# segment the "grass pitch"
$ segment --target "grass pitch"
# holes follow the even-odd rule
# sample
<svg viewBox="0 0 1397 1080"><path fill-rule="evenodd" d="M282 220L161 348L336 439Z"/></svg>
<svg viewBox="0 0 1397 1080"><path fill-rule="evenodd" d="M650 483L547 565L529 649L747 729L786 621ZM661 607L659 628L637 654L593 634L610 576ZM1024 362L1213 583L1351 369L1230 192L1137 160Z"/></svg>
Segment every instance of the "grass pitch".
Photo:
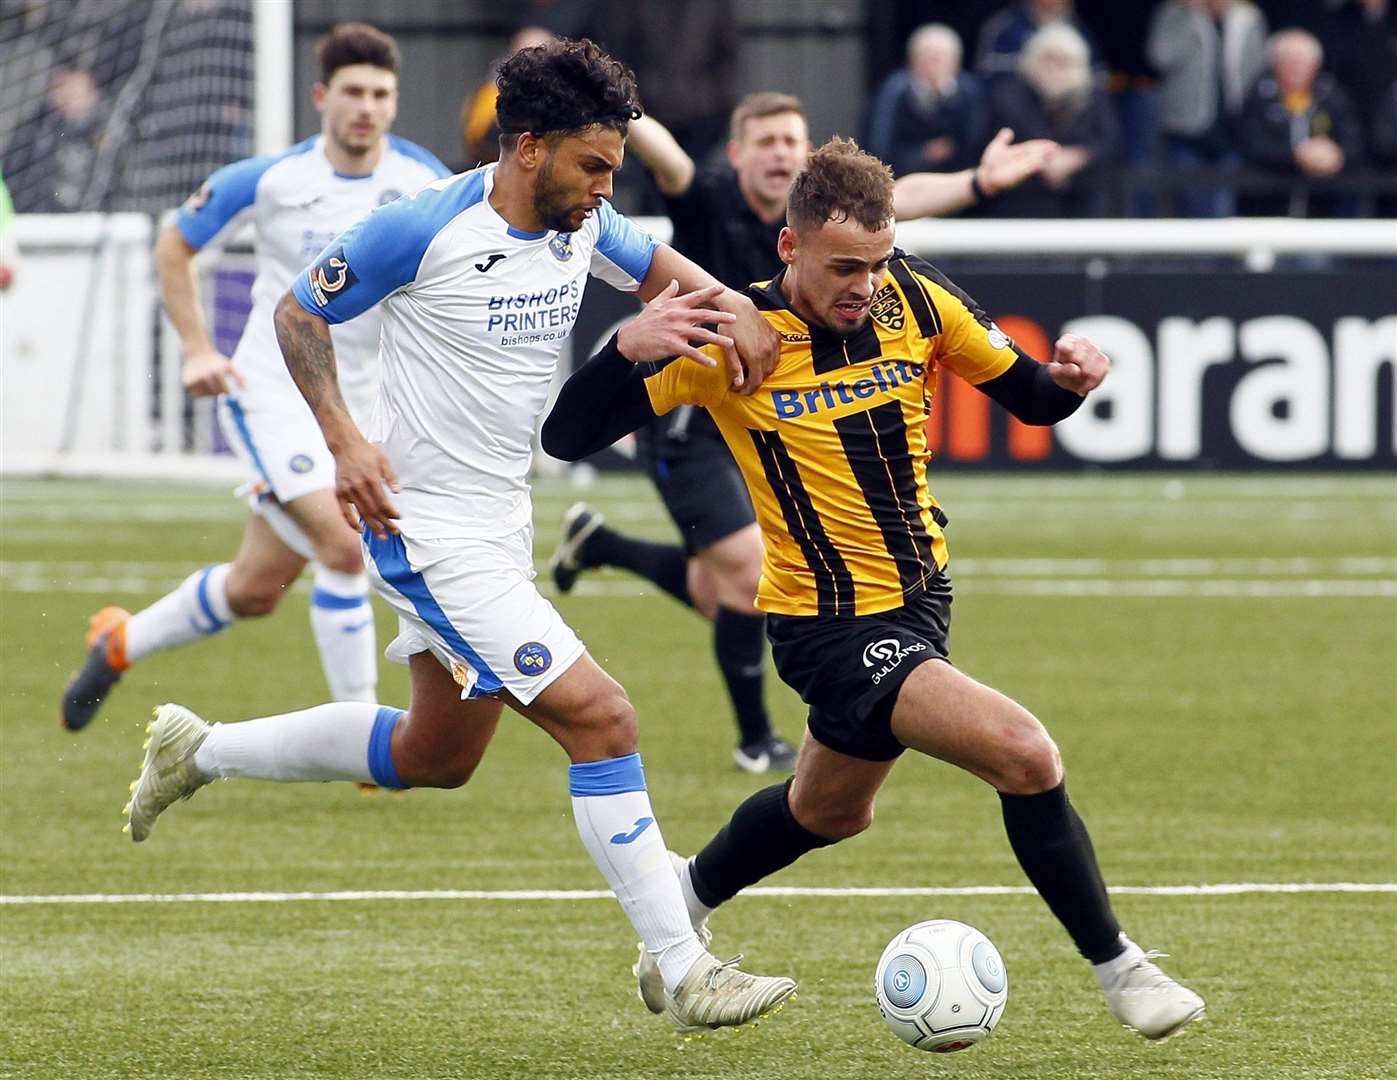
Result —
<svg viewBox="0 0 1397 1080"><path fill-rule="evenodd" d="M604 885L574 835L562 754L527 722L507 718L478 775L464 790L364 798L347 785L216 784L163 816L152 841L135 848L119 829L150 706L175 699L218 721L311 706L326 697L300 589L271 618L138 665L83 734L58 729L57 694L81 655L86 615L107 602L143 607L199 565L231 557L241 528L241 506L218 488L6 481L0 501L0 973L0 1077L900 1078L905 1077L1376 1077L1393 1074L1397 902L1371 884L1397 882L1397 490L1393 477L966 476L936 483L952 522L956 662L1029 705L1055 733L1110 884L1137 887L1248 883L1368 884L1364 891L1120 893L1114 902L1127 930L1208 999L1208 1019L1166 1045L1148 1045L1110 1020L1089 972L1040 901L1030 895L742 896L714 919L718 952L746 951L752 970L790 973L802 981L798 1000L757 1029L681 1043L634 998L631 933L609 898L285 898L293 893L598 890ZM703 625L645 584L604 572L558 605L637 703L652 798L671 847L695 850L760 781L731 767L733 732ZM774 886L962 888L1022 885L989 790L948 766L907 755L883 791L875 829L773 877ZM984 929L1005 956L1012 988L1003 1022L982 1047L945 1058L907 1049L884 1028L872 1000L872 969L885 942L904 925L930 917L955 917ZM672 532L643 481L607 478L585 494L617 525L660 538ZM554 482L537 488L538 557L544 561L574 490ZM803 727L800 703L773 678L768 694L779 728L794 739ZM19 903L23 897L238 894L261 898ZM405 671L383 664L382 700L406 703ZM393 629L379 606L379 641Z"/></svg>

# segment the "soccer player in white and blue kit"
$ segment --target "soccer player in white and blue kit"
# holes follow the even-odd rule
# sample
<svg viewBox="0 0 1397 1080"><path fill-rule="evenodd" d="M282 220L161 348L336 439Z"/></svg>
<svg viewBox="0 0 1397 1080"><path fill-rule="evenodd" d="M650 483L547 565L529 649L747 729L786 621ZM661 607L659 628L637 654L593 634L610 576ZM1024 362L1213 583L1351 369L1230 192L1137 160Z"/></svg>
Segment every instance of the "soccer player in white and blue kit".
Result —
<svg viewBox="0 0 1397 1080"><path fill-rule="evenodd" d="M639 114L632 75L590 42L555 42L516 53L498 73L501 162L432 184L412 197L379 209L330 244L277 307L277 330L286 362L336 456L337 494L360 522L376 588L399 614L400 632L388 653L411 667L412 699L408 711L347 701L242 723L209 725L178 704L157 709L143 768L127 810L133 840L144 840L161 811L216 777L370 781L386 787L462 785L479 762L506 704L541 727L567 751L574 818L584 844L615 893L665 983L664 1011L680 1031L742 1024L776 1009L796 990L791 979L750 975L711 956L693 929L646 790L633 711L622 688L603 671L533 583L531 508L526 478L532 446L562 342L571 331L588 273L648 300L646 359L684 355L709 364L693 343L725 346L734 383L753 389L774 359L777 337L747 299L725 289L688 260L634 228L608 202L629 121ZM376 305L382 309L382 389L365 439L340 396L330 328ZM752 361L744 375L737 353Z"/></svg>
<svg viewBox="0 0 1397 1080"><path fill-rule="evenodd" d="M111 606L93 615L87 661L65 689L62 707L63 725L74 732L86 726L126 667L146 656L213 635L238 619L268 614L313 559L312 627L331 694L338 700L375 701L377 674L375 635L358 535L343 520L334 496L334 461L317 424L286 370L274 333L273 311L293 279L329 241L372 210L449 173L429 151L387 133L396 114L399 55L394 39L369 25L349 23L335 28L317 44L322 76L312 95L322 117L322 132L282 152L239 161L218 170L184 206L156 245L163 300L183 345L183 385L196 396L217 394L221 426L248 469L252 509L236 558L198 570L174 591L135 615ZM248 321L231 361L213 345L195 293L194 255L233 222L250 216L255 232L257 271ZM379 314L372 309L334 328L339 382L353 417L366 421L378 389Z"/></svg>

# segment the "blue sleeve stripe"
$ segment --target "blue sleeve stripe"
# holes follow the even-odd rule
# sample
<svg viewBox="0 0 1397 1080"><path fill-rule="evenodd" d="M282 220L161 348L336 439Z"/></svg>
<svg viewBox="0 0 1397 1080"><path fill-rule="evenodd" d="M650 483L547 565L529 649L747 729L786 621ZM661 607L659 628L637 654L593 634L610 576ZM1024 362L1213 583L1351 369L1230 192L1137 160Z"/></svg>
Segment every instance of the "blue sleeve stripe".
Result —
<svg viewBox="0 0 1397 1080"><path fill-rule="evenodd" d="M647 790L642 762L638 752L623 757L569 765L569 783L571 796L602 796Z"/></svg>
<svg viewBox="0 0 1397 1080"><path fill-rule="evenodd" d="M190 246L197 250L203 247L239 213L254 203L258 185L268 169L288 157L307 152L315 145L315 138L309 138L280 153L259 156L232 163L214 172L196 195L181 207L176 218L176 225ZM204 201L199 202L199 196L204 196Z"/></svg>
<svg viewBox="0 0 1397 1080"><path fill-rule="evenodd" d="M638 282L643 281L648 273L657 244L653 237L639 229L626 218L614 210L610 203L604 201L598 212L599 228L596 250Z"/></svg>
<svg viewBox="0 0 1397 1080"><path fill-rule="evenodd" d="M391 749L392 732L406 711L386 706L378 710L371 733L368 749L368 767L374 782L384 788L401 790L409 786L401 782L392 758Z"/></svg>
<svg viewBox="0 0 1397 1080"><path fill-rule="evenodd" d="M418 615L442 638L455 654L470 664L477 674L477 680L470 697L482 696L499 691L505 685L452 624L431 592L422 574L412 569L401 535L391 535L385 540L381 540L365 527L363 537L376 568L383 579L411 602Z"/></svg>
<svg viewBox="0 0 1397 1080"><path fill-rule="evenodd" d="M208 595L208 579L216 564L205 568L198 582L197 589L197 600L202 612L209 622L210 627L206 632L211 634L220 631L225 628L227 624L218 618L211 606Z"/></svg>
<svg viewBox="0 0 1397 1080"><path fill-rule="evenodd" d="M449 176L451 172L434 154L422 147L406 139L390 134L388 138L390 148L402 155L417 161L431 169L438 178Z"/></svg>
<svg viewBox="0 0 1397 1080"><path fill-rule="evenodd" d="M363 606L369 603L368 595L346 596L340 595L319 587L314 587L311 596L311 605L319 608L335 610L346 610Z"/></svg>

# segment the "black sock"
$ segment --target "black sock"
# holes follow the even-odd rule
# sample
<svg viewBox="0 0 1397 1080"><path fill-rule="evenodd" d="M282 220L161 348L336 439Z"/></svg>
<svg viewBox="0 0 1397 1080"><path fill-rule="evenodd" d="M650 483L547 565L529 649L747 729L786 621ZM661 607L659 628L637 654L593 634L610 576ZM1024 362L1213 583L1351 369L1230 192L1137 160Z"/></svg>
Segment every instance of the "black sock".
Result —
<svg viewBox="0 0 1397 1080"><path fill-rule="evenodd" d="M772 730L764 704L765 616L761 614L745 614L719 605L715 616L713 639L715 655L734 709L742 746L749 746L770 737Z"/></svg>
<svg viewBox="0 0 1397 1080"><path fill-rule="evenodd" d="M657 543L628 537L604 526L587 539L579 553L580 560L585 567L612 566L628 570L650 581L686 606L693 607L687 584L687 554L680 545Z"/></svg>
<svg viewBox="0 0 1397 1080"><path fill-rule="evenodd" d="M740 890L789 865L809 851L835 842L812 833L797 822L791 812L788 799L789 780L757 791L735 810L730 820L697 855L691 865L690 875L696 897L707 906L714 907L736 895Z"/></svg>
<svg viewBox="0 0 1397 1080"><path fill-rule="evenodd" d="M1114 916L1087 830L1068 800L1063 783L1052 789L1032 795L1000 794L1005 825L1014 852L1027 877L1072 938L1081 954L1095 964L1115 958L1124 950L1119 941L1120 927Z"/></svg>

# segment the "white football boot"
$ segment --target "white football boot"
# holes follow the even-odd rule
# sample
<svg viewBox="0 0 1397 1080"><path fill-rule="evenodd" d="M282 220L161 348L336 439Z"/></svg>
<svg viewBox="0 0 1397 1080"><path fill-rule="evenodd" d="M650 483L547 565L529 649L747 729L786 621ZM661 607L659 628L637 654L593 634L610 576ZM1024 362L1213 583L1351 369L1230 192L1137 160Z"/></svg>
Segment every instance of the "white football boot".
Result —
<svg viewBox="0 0 1397 1080"><path fill-rule="evenodd" d="M130 786L131 797L125 808L129 822L122 831L130 832L133 842L140 843L148 837L158 816L177 800L189 798L213 778L201 773L194 765L194 753L207 737L211 727L191 711L176 704L165 704L155 709L155 719L147 727L148 738L144 745L146 752L140 776Z"/></svg>
<svg viewBox="0 0 1397 1080"><path fill-rule="evenodd" d="M652 1014L661 1015L665 1009L665 988L658 964L642 941L638 945L638 959L632 970L638 981L638 995ZM668 850L667 855L677 877L682 880L688 859ZM706 950L713 938L706 919L693 928L701 944Z"/></svg>
<svg viewBox="0 0 1397 1080"><path fill-rule="evenodd" d="M1205 1004L1201 996L1167 976L1153 961L1166 955L1156 951L1146 952L1127 938L1125 954L1106 965L1095 968L1111 1013L1125 1026L1152 1040L1166 1039L1180 1031L1188 1023L1204 1016Z"/></svg>
<svg viewBox="0 0 1397 1080"><path fill-rule="evenodd" d="M742 958L740 954L727 961L720 961L706 952L691 967L672 994L665 994L664 1013L679 1033L686 1034L724 1027L735 1027L764 1018L780 1008L796 992L797 984L791 978L750 975L736 967Z"/></svg>

